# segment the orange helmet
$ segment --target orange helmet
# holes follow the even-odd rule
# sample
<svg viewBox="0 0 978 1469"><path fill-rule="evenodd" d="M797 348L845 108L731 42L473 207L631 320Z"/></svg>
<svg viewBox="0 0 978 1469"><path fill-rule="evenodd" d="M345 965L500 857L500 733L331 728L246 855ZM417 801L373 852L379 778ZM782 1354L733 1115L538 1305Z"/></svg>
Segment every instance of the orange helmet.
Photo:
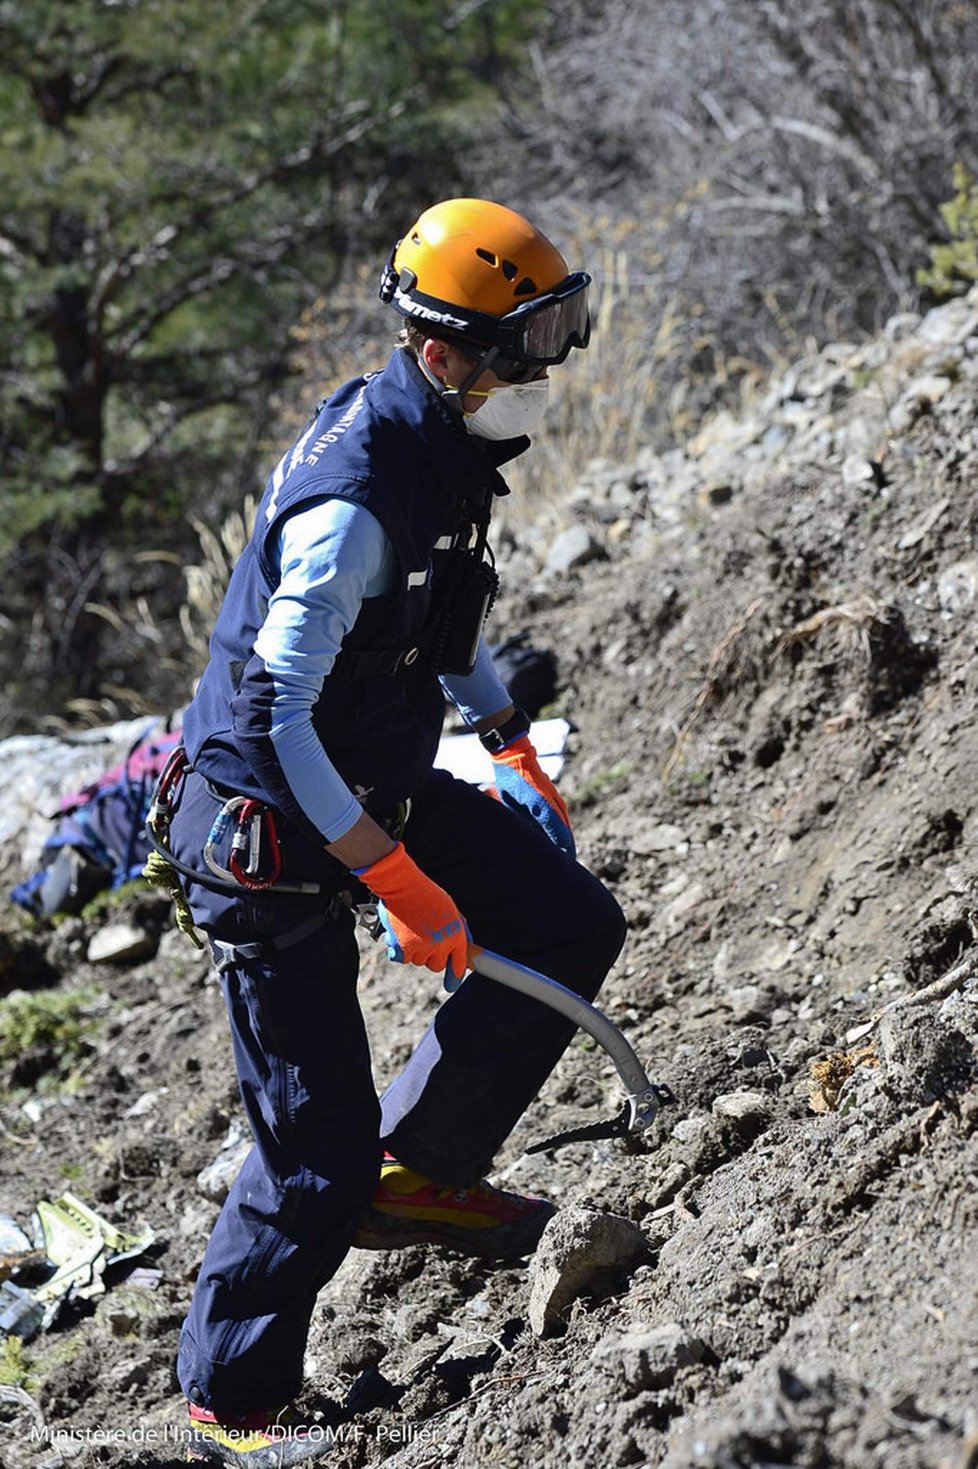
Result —
<svg viewBox="0 0 978 1469"><path fill-rule="evenodd" d="M563 361L574 346L586 348L590 332L587 296L591 277L583 272L569 273L564 258L553 244L520 214L491 201L464 198L445 201L427 209L394 248L381 279L380 297L402 315L448 336L492 352L492 360L533 371Z"/></svg>

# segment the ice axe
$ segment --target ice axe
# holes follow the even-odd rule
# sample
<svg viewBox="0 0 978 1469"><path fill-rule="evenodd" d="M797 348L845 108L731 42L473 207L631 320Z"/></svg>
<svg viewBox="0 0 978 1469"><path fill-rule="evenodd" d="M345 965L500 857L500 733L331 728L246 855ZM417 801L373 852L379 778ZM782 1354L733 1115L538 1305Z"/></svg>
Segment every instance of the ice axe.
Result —
<svg viewBox="0 0 978 1469"><path fill-rule="evenodd" d="M526 1153L542 1152L570 1142L626 1137L630 1134L643 1132L651 1126L661 1105L676 1101L668 1086L650 1081L635 1052L623 1034L605 1014L566 986L530 968L477 945L469 944L468 961L471 968L482 975L539 1001L568 1018L593 1038L611 1057L626 1093L626 1101L615 1118L569 1130L527 1148Z"/></svg>
<svg viewBox="0 0 978 1469"><path fill-rule="evenodd" d="M483 976L526 995L564 1015L593 1038L613 1060L626 1093L626 1100L618 1114L610 1120L585 1125L566 1131L526 1149L528 1154L546 1151L570 1142L622 1138L643 1132L651 1126L661 1106L676 1101L668 1086L650 1081L635 1052L621 1031L598 1009L569 988L535 970L470 942L467 954L469 967ZM357 920L375 939L381 937L382 927L378 919L376 902L354 904Z"/></svg>

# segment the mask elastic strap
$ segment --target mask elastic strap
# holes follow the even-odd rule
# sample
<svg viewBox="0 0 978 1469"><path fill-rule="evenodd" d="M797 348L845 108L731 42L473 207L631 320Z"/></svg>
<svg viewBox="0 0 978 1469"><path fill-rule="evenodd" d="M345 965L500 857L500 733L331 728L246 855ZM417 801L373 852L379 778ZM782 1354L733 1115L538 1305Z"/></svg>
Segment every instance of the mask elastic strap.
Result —
<svg viewBox="0 0 978 1469"><path fill-rule="evenodd" d="M479 357L470 371L456 388L448 389L441 395L448 408L460 419L464 416L463 399L484 371L488 370L499 355L499 347L491 346Z"/></svg>

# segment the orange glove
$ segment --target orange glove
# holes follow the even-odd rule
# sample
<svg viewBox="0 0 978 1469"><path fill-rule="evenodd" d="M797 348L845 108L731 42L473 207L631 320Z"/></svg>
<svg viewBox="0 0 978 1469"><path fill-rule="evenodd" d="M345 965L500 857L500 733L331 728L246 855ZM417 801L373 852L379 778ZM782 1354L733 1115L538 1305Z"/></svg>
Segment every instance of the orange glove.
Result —
<svg viewBox="0 0 978 1469"><path fill-rule="evenodd" d="M502 750L492 753L497 793L503 804L515 810L522 810L539 824L554 844L572 856L577 855L567 807L552 781L541 768L536 751L527 735L522 734L505 745Z"/></svg>
<svg viewBox="0 0 978 1469"><path fill-rule="evenodd" d="M436 972L451 971L454 978L461 979L466 970L469 935L465 921L450 895L425 875L406 851L401 842L392 851L365 868L353 870L380 900L378 916L386 937L389 958L395 962L406 962L426 967Z"/></svg>

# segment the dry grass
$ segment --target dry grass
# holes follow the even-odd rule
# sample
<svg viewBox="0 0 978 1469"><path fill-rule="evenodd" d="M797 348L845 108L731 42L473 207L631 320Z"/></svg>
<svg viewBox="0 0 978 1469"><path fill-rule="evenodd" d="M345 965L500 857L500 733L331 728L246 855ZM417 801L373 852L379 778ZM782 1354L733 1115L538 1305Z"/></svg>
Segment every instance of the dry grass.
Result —
<svg viewBox="0 0 978 1469"><path fill-rule="evenodd" d="M840 645L840 651L859 656L868 660L871 655L871 639L873 630L884 625L889 617L888 609L869 593L861 593L851 601L838 603L821 609L810 617L797 624L780 638L775 648L776 655L782 653L795 644L820 638L823 633L829 632Z"/></svg>
<svg viewBox="0 0 978 1469"><path fill-rule="evenodd" d="M705 677L694 699L689 713L677 733L673 748L663 768L663 779L667 780L682 757L689 736L707 705L723 697L739 679L741 669L754 661L752 656L746 652L745 635L755 616L764 605L764 598L757 598L752 601L741 616L726 632L711 652Z"/></svg>
<svg viewBox="0 0 978 1469"><path fill-rule="evenodd" d="M178 628L162 624L146 596L134 596L116 603L88 602L84 610L108 624L118 647L125 650L129 663L141 662L167 676L169 685L189 695L207 660L209 639L232 570L250 537L258 500L248 495L240 508L231 512L216 531L201 521L191 521L199 542L200 560L182 567L186 591L177 615ZM144 689L104 681L97 697L68 700L61 712L43 717L41 727L62 736L80 728L94 728L128 718L160 714L160 697L154 682ZM150 550L140 553L136 560L181 563L172 552Z"/></svg>
<svg viewBox="0 0 978 1469"><path fill-rule="evenodd" d="M880 1063L874 1041L849 1051L836 1051L810 1065L810 1106L815 1113L825 1113L837 1110L843 1087L859 1066L878 1067Z"/></svg>
<svg viewBox="0 0 978 1469"><path fill-rule="evenodd" d="M248 495L239 509L231 512L216 532L199 520L191 521L201 547L201 561L184 568L186 598L180 609L179 622L191 658L196 665L195 674L199 676L207 660L209 637L221 605L230 575L251 536L257 504L256 496Z"/></svg>
<svg viewBox="0 0 978 1469"><path fill-rule="evenodd" d="M551 375L551 403L544 432L535 440L533 451L506 471L516 495L504 508L503 524L559 507L591 461L600 460L626 465L634 461L670 412L660 401L659 373L680 349L677 338L679 309L675 301L658 306L633 285L633 270L628 252L606 250L594 273L592 338L587 352L574 351Z"/></svg>

